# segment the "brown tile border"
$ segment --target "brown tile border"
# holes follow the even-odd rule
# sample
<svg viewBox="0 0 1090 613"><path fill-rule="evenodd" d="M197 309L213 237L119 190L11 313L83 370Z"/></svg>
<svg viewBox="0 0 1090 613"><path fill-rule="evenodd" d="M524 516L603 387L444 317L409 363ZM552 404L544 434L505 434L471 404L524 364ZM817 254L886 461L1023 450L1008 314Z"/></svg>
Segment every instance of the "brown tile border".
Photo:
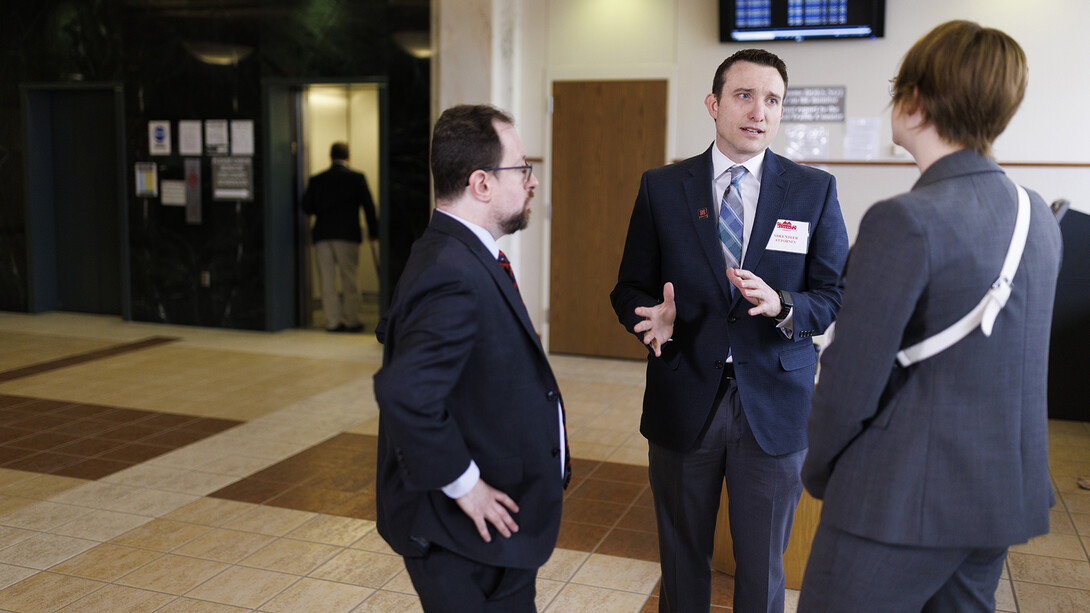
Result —
<svg viewBox="0 0 1090 613"><path fill-rule="evenodd" d="M39 374L79 364L164 344L180 340L178 337L154 336L137 341L116 345L69 356L6 371L0 372L0 383Z"/></svg>

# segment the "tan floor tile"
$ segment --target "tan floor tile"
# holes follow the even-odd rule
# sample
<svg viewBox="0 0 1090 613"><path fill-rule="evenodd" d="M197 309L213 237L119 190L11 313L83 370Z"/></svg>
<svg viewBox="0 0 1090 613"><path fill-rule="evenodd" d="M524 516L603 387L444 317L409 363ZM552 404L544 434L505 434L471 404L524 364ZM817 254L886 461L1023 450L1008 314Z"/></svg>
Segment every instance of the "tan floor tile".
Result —
<svg viewBox="0 0 1090 613"><path fill-rule="evenodd" d="M375 521L321 514L287 534L287 537L339 546L348 546L357 541L364 536L375 531Z"/></svg>
<svg viewBox="0 0 1090 613"><path fill-rule="evenodd" d="M5 487L25 480L38 478L39 474L31 472L0 468L0 487Z"/></svg>
<svg viewBox="0 0 1090 613"><path fill-rule="evenodd" d="M143 613L153 611L175 598L171 595L114 585L109 585L61 609L57 613Z"/></svg>
<svg viewBox="0 0 1090 613"><path fill-rule="evenodd" d="M45 533L40 533L0 551L0 563L10 564L43 570L47 569L67 559L77 555L97 545L95 541Z"/></svg>
<svg viewBox="0 0 1090 613"><path fill-rule="evenodd" d="M571 580L573 583L646 594L650 594L660 577L660 565L655 563L598 554L592 554Z"/></svg>
<svg viewBox="0 0 1090 613"><path fill-rule="evenodd" d="M1090 591L1014 581L1014 589L1018 602L1019 610L1023 613L1084 613L1090 610Z"/></svg>
<svg viewBox="0 0 1090 613"><path fill-rule="evenodd" d="M1090 514L1078 513L1072 513L1070 516L1073 523L1078 534L1084 536L1090 536Z"/></svg>
<svg viewBox="0 0 1090 613"><path fill-rule="evenodd" d="M1014 596L1012 582L1008 579L1001 579L997 586L995 593L996 605L996 611L1000 611L1014 613L1018 611L1017 605Z"/></svg>
<svg viewBox="0 0 1090 613"><path fill-rule="evenodd" d="M404 569L404 563L400 557L350 549L344 551L311 573L312 577L367 587L379 588Z"/></svg>
<svg viewBox="0 0 1090 613"><path fill-rule="evenodd" d="M376 417L368 420L346 431L347 432L351 433L377 436L378 432L378 418Z"/></svg>
<svg viewBox="0 0 1090 613"><path fill-rule="evenodd" d="M572 441L570 447L572 457L585 460L603 461L607 458L617 449L617 445L604 445L596 443Z"/></svg>
<svg viewBox="0 0 1090 613"><path fill-rule="evenodd" d="M51 530L50 533L89 539L102 542L107 541L122 534L138 527L148 522L148 517L103 510L96 510Z"/></svg>
<svg viewBox="0 0 1090 613"><path fill-rule="evenodd" d="M1011 547L1009 551L1027 554L1087 561L1086 554L1077 536L1047 534L1031 539L1028 543Z"/></svg>
<svg viewBox="0 0 1090 613"><path fill-rule="evenodd" d="M376 530L365 535L351 545L351 548L392 555L398 555L394 551Z"/></svg>
<svg viewBox="0 0 1090 613"><path fill-rule="evenodd" d="M167 554L132 572L115 582L127 586L181 595L226 569L228 565L221 563L175 555Z"/></svg>
<svg viewBox="0 0 1090 613"><path fill-rule="evenodd" d="M73 520L90 512L88 508L42 501L32 503L0 516L0 525L42 531L46 531Z"/></svg>
<svg viewBox="0 0 1090 613"><path fill-rule="evenodd" d="M556 548L546 563L539 569L538 577L565 582L569 581L590 556L589 553Z"/></svg>
<svg viewBox="0 0 1090 613"><path fill-rule="evenodd" d="M256 508L254 504L222 499L204 497L188 504L163 516L163 519L167 519L217 527Z"/></svg>
<svg viewBox="0 0 1090 613"><path fill-rule="evenodd" d="M275 537L248 532L220 529L214 529L178 548L174 553L228 563L235 563L272 542Z"/></svg>
<svg viewBox="0 0 1090 613"><path fill-rule="evenodd" d="M317 516L317 513L260 505L256 505L255 508L225 524L224 527L232 529L254 532L276 536L282 536L293 530Z"/></svg>
<svg viewBox="0 0 1090 613"><path fill-rule="evenodd" d="M187 471L162 481L156 487L163 490L203 496L220 489L236 481L237 477L196 471Z"/></svg>
<svg viewBox="0 0 1090 613"><path fill-rule="evenodd" d="M1061 492L1060 495L1063 499L1063 503L1070 513L1090 513L1090 491L1079 489L1079 490L1068 492Z"/></svg>
<svg viewBox="0 0 1090 613"><path fill-rule="evenodd" d="M77 487L86 483L86 480L52 475L40 475L34 478L22 480L0 489L0 493L7 495L43 500L49 499L57 494Z"/></svg>
<svg viewBox="0 0 1090 613"><path fill-rule="evenodd" d="M104 586L105 584L84 579L44 572L39 573L0 591L0 609L21 613L35 613L52 612Z"/></svg>
<svg viewBox="0 0 1090 613"><path fill-rule="evenodd" d="M185 470L157 465L149 462L145 462L101 478L102 482L126 485L139 488L157 488L160 483L183 474Z"/></svg>
<svg viewBox="0 0 1090 613"><path fill-rule="evenodd" d="M35 574L35 570L23 567L4 564L0 564L0 590L25 579L31 575Z"/></svg>
<svg viewBox="0 0 1090 613"><path fill-rule="evenodd" d="M154 517L158 517L182 507L197 499L197 496L185 494L148 489L137 492L112 504L105 505L110 510Z"/></svg>
<svg viewBox="0 0 1090 613"><path fill-rule="evenodd" d="M383 590L388 591L402 593L417 596L417 593L407 570L403 570L383 585Z"/></svg>
<svg viewBox="0 0 1090 613"><path fill-rule="evenodd" d="M1012 552L1007 556L1012 580L1046 584L1057 586L1084 589L1090 589L1090 562L1023 554Z"/></svg>
<svg viewBox="0 0 1090 613"><path fill-rule="evenodd" d="M210 529L205 526L160 519L156 519L111 540L112 544L148 549L163 552L169 552L207 533Z"/></svg>
<svg viewBox="0 0 1090 613"><path fill-rule="evenodd" d="M160 609L155 613L248 613L250 609L209 602L187 598L180 598Z"/></svg>
<svg viewBox="0 0 1090 613"><path fill-rule="evenodd" d="M420 604L419 598L405 594L383 591L376 592L355 609L351 613L423 613L423 609Z"/></svg>
<svg viewBox="0 0 1090 613"><path fill-rule="evenodd" d="M2 522L2 518L7 515L32 504L39 502L33 499L12 496L8 496L0 494L0 522Z"/></svg>
<svg viewBox="0 0 1090 613"><path fill-rule="evenodd" d="M564 582L545 579L539 577L536 581L535 607L539 611L545 611L547 608L565 586Z"/></svg>
<svg viewBox="0 0 1090 613"><path fill-rule="evenodd" d="M240 567L231 567L186 594L186 597L253 609L277 595L298 580L296 576L259 569Z"/></svg>
<svg viewBox="0 0 1090 613"><path fill-rule="evenodd" d="M4 548L24 540L38 533L37 531L23 529L6 526L0 526L0 549Z"/></svg>
<svg viewBox="0 0 1090 613"><path fill-rule="evenodd" d="M545 613L563 613L577 611L581 613L637 613L642 610L643 606L647 599L646 595L632 593L585 585L569 584L556 596Z"/></svg>
<svg viewBox="0 0 1090 613"><path fill-rule="evenodd" d="M320 566L342 550L341 547L317 543L282 538L275 541L241 561L240 565L300 575L305 575Z"/></svg>
<svg viewBox="0 0 1090 613"><path fill-rule="evenodd" d="M242 477L248 476L268 466L276 461L272 459L230 454L208 461L197 466L195 468L204 472Z"/></svg>
<svg viewBox="0 0 1090 613"><path fill-rule="evenodd" d="M107 505L112 504L141 490L140 488L100 481L92 481L55 495L51 498L51 502L102 509Z"/></svg>
<svg viewBox="0 0 1090 613"><path fill-rule="evenodd" d="M1053 508L1050 513L1049 533L1059 535L1076 535L1077 532L1070 516L1065 510Z"/></svg>
<svg viewBox="0 0 1090 613"><path fill-rule="evenodd" d="M304 578L267 603L261 606L260 611L268 613L295 613L303 611L310 611L328 613L346 613L374 592L371 589L309 578Z"/></svg>
<svg viewBox="0 0 1090 613"><path fill-rule="evenodd" d="M61 563L49 570L53 572L108 582L112 582L136 569L149 563L162 555L161 553L140 549L118 546L107 543L99 545Z"/></svg>

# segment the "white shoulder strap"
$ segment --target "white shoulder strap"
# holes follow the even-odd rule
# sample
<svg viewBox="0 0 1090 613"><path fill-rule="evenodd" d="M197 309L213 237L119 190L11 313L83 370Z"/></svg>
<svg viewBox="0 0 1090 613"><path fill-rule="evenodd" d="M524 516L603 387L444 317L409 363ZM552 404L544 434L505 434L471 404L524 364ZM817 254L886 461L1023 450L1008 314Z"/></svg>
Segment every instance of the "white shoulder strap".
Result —
<svg viewBox="0 0 1090 613"><path fill-rule="evenodd" d="M944 351L966 337L979 326L986 336L990 336L997 315L1004 307L1011 293L1011 282L1020 262L1027 238L1030 221L1030 208L1028 195L1024 188L1016 184L1018 195L1018 209L1015 227L1005 259L999 276L977 306L970 312L948 328L937 334L898 352L896 358L901 367L905 367L926 359Z"/></svg>

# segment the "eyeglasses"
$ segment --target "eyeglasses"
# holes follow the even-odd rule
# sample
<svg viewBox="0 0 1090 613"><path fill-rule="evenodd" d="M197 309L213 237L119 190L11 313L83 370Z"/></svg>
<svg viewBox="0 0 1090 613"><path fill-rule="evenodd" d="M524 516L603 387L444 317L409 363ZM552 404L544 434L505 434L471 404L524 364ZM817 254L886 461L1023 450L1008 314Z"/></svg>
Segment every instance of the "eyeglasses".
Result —
<svg viewBox="0 0 1090 613"><path fill-rule="evenodd" d="M896 78L890 78L888 81L888 92L891 97L895 96L896 84Z"/></svg>
<svg viewBox="0 0 1090 613"><path fill-rule="evenodd" d="M503 170L520 170L523 174L523 182L528 184L533 172L532 164L528 163L520 166L483 168L479 169L488 172L493 172Z"/></svg>

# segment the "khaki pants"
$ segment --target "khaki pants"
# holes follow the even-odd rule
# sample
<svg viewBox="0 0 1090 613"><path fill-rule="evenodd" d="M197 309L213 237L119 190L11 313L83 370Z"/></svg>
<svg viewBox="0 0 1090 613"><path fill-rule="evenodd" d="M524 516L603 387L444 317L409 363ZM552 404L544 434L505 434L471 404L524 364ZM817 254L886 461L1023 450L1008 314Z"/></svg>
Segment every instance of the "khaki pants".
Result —
<svg viewBox="0 0 1090 613"><path fill-rule="evenodd" d="M326 328L332 330L342 323L351 329L359 325L360 295L357 285L357 272L360 243L343 240L323 240L315 243L314 247L321 291L322 306L326 319ZM341 294L337 292L336 276L338 268L341 282Z"/></svg>

